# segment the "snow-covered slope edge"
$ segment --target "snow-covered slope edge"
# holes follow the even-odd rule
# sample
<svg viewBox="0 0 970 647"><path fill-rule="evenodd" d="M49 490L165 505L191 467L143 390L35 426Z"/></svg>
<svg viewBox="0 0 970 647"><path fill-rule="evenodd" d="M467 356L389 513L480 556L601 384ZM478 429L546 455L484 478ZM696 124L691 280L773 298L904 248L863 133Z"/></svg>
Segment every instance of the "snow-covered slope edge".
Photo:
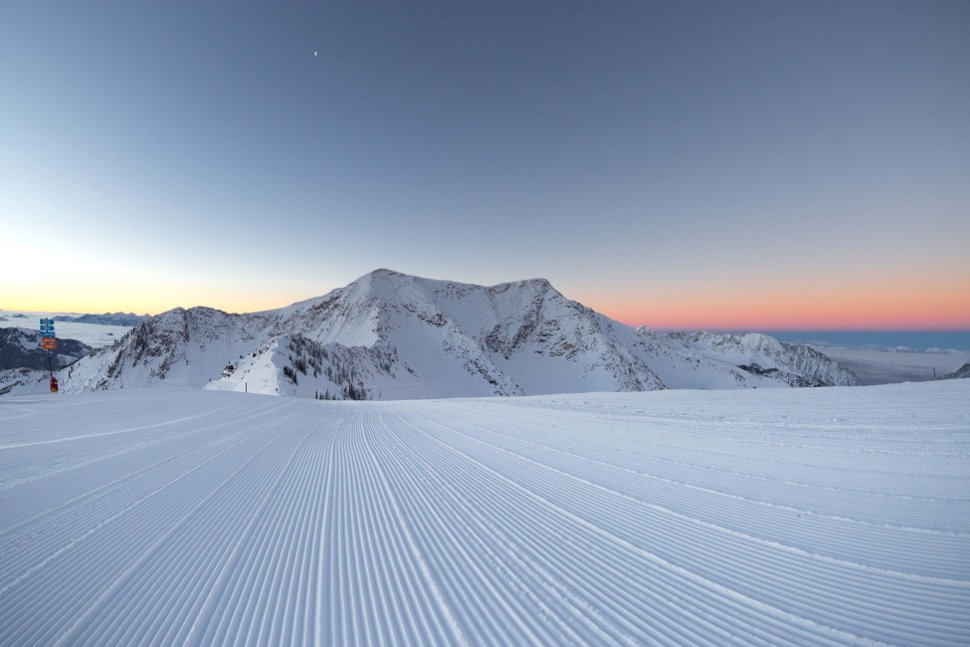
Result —
<svg viewBox="0 0 970 647"><path fill-rule="evenodd" d="M68 392L167 385L336 399L401 399L607 391L657 390L666 386L690 388L725 388L855 383L849 374L820 354L803 347L793 347L764 336L748 335L736 344L706 336L691 337L636 331L565 297L542 278L487 287L415 277L380 269L324 296L273 311L238 315L207 308L175 309L142 322L110 348L99 349L61 374L63 386Z"/></svg>

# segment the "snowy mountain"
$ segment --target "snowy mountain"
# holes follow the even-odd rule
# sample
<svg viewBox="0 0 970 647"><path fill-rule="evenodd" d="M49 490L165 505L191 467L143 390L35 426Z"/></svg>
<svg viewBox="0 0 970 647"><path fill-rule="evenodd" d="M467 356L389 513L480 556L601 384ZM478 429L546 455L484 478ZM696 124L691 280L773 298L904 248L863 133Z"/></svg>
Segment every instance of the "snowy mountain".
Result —
<svg viewBox="0 0 970 647"><path fill-rule="evenodd" d="M734 334L664 332L650 331L642 327L637 330L642 345L648 355L647 361L663 378L668 387L675 388L726 388L750 386L771 386L778 382L794 387L819 386L850 386L859 385L856 376L816 350L807 346L790 344L760 333ZM769 383L759 384L759 378L766 378Z"/></svg>
<svg viewBox="0 0 970 647"><path fill-rule="evenodd" d="M111 347L97 350L62 374L63 387L70 391L147 387L163 383L201 388L337 399L399 399L605 391L637 391L675 388L723 388L854 384L854 377L817 352L760 335L734 337L701 333L690 335L634 330L563 296L542 278L488 287L414 277L387 270L377 270L327 295L268 312L236 315L208 308L176 309L143 321Z"/></svg>
<svg viewBox="0 0 970 647"><path fill-rule="evenodd" d="M77 316L70 316L64 315L52 317L55 321L96 324L118 326L133 326L150 317L147 315L139 315L132 313L126 313L119 312L115 313L93 314L85 314Z"/></svg>
<svg viewBox="0 0 970 647"><path fill-rule="evenodd" d="M0 328L0 371L7 369L20 368L47 369L49 364L48 351L40 349L41 336L38 331L21 328L14 327L10 328ZM61 368L72 363L91 352L91 347L79 341L71 339L57 339L57 351L51 354L51 358L54 368Z"/></svg>

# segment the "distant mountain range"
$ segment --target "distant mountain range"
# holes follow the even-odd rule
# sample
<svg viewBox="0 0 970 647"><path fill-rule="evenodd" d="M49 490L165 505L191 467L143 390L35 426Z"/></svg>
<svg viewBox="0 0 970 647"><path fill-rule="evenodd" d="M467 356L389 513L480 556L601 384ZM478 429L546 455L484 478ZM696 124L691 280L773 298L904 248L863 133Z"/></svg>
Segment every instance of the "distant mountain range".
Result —
<svg viewBox="0 0 970 647"><path fill-rule="evenodd" d="M134 326L149 318L149 315L137 315L133 313L120 313L86 314L76 316L63 315L52 317L56 321L97 324L105 325L128 326Z"/></svg>
<svg viewBox="0 0 970 647"><path fill-rule="evenodd" d="M37 331L23 328L11 327L9 328L0 328L0 370L16 368L48 369L48 351L40 349L41 334ZM58 369L68 365L87 355L92 351L91 347L79 341L71 339L57 339L57 351L51 354L53 368Z"/></svg>
<svg viewBox="0 0 970 647"><path fill-rule="evenodd" d="M421 278L381 269L323 296L273 311L238 315L203 307L177 309L143 320L114 345L96 350L61 373L62 387L69 391L148 387L164 384L307 397L346 399L401 399L607 391L636 391L669 388L729 388L854 385L857 378L822 354L807 347L783 343L762 334L735 335L666 333L630 328L563 296L542 278L487 287Z"/></svg>

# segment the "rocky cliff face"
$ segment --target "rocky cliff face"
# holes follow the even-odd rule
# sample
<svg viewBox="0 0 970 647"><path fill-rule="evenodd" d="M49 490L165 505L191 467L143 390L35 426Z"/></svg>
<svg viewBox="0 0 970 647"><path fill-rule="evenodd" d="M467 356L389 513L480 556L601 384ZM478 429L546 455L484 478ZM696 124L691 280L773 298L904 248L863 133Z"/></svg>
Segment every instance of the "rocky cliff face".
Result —
<svg viewBox="0 0 970 647"><path fill-rule="evenodd" d="M386 399L535 394L566 392L654 390L669 386L687 388L731 388L761 386L799 386L855 383L851 375L814 350L782 343L763 335L737 336L636 331L563 296L542 278L488 287L420 278L379 269L324 296L263 313L235 315L208 308L176 309L143 321L111 347L101 349L69 369L64 377L66 390L149 387L164 384L321 398Z"/></svg>

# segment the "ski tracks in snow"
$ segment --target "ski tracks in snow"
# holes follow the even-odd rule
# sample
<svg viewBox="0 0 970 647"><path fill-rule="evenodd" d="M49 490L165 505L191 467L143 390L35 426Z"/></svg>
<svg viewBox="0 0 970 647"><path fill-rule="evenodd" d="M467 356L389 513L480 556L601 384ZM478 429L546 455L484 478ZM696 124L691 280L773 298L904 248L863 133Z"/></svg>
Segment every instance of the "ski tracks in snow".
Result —
<svg viewBox="0 0 970 647"><path fill-rule="evenodd" d="M335 403L195 391L103 393L31 402L31 416L0 417L0 645L589 645L785 645L970 644L970 472L966 450L968 420L960 411L970 388L955 383L809 391L788 394L687 392L386 403Z"/></svg>

